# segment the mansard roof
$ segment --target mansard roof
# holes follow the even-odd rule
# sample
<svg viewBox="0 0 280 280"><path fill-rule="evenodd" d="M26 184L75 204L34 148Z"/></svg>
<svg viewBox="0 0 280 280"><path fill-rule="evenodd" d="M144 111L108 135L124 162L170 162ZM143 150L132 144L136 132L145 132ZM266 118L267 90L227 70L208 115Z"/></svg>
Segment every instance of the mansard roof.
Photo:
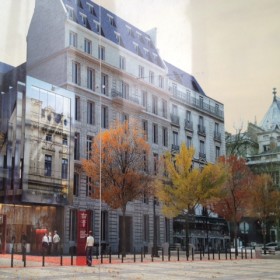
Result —
<svg viewBox="0 0 280 280"><path fill-rule="evenodd" d="M173 65L165 61L164 62L168 69L168 78L173 81L186 87L202 95L206 96L206 95L203 90L200 86L196 79L191 75L187 73Z"/></svg>
<svg viewBox="0 0 280 280"><path fill-rule="evenodd" d="M164 64L155 46L151 37L146 33L137 28L106 9L89 0L63 0L65 6L73 9L73 20L97 34L101 34L105 38L115 43L136 54L154 64L164 69ZM86 15L86 20L84 20ZM98 26L99 23L100 29Z"/></svg>
<svg viewBox="0 0 280 280"><path fill-rule="evenodd" d="M274 92L274 96L273 101L270 107L262 120L260 124L260 127L265 130L269 130L280 129L280 98L276 96L276 92Z"/></svg>

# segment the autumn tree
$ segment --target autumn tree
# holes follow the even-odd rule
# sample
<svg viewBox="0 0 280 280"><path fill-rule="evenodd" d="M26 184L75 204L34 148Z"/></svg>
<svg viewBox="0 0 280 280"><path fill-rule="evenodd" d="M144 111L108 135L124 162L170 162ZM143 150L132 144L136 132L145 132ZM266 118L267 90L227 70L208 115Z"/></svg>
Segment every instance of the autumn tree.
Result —
<svg viewBox="0 0 280 280"><path fill-rule="evenodd" d="M252 173L246 164L246 162L243 158L239 158L235 156L228 157L221 157L219 161L221 165L222 163L227 173L226 181L220 186L220 190L216 192L216 196L211 197L211 207L213 211L232 223L233 224L233 228L235 244L235 253L238 254L237 247L237 242L238 224L244 215L250 196L250 188L253 184L254 177Z"/></svg>
<svg viewBox="0 0 280 280"><path fill-rule="evenodd" d="M250 199L248 205L248 214L252 217L257 218L261 222L262 228L263 241L265 246L266 241L267 225L269 221L276 220L279 215L279 204L280 194L273 182L272 177L268 174L256 175L254 183L251 187L250 192Z"/></svg>
<svg viewBox="0 0 280 280"><path fill-rule="evenodd" d="M165 216L170 218L178 216L180 214L184 214L186 221L186 228L188 223L187 218L189 213L194 213L195 207L199 204L204 205L210 197L214 195L219 185L222 184L225 177L223 170L219 164L209 164L201 168L193 168L193 160L195 152L194 148L187 148L185 144L182 144L179 153L173 155L168 151L162 158L161 166L162 168L161 176L157 179L157 196L162 203L162 210ZM188 248L188 236L186 236L186 244ZM186 229L186 235L188 230Z"/></svg>
<svg viewBox="0 0 280 280"><path fill-rule="evenodd" d="M145 192L147 195L151 188L149 188L151 179L147 172L144 172L146 163L144 160L148 158L150 150L149 144L143 138L143 132L137 129L137 125L133 125L129 126L128 121L122 124L116 122L111 129L100 132L94 140L90 157L82 161L83 168L87 175L92 178L95 185L94 190L94 198L99 198L106 203L113 209L121 209L122 213L122 234L121 238L122 250L122 254L126 253L125 242L125 217L127 205L130 202L141 197Z"/></svg>

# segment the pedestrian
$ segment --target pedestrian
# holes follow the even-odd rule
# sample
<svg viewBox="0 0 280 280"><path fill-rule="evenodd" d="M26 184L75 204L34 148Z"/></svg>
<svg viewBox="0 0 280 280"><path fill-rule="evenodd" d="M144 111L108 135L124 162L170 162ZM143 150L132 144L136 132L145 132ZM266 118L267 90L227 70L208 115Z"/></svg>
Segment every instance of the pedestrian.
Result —
<svg viewBox="0 0 280 280"><path fill-rule="evenodd" d="M92 257L94 241L94 238L92 234L92 231L89 231L89 235L87 236L85 249L86 251L86 262L88 266L92 266Z"/></svg>
<svg viewBox="0 0 280 280"><path fill-rule="evenodd" d="M52 234L53 233L49 232L48 239L48 255L51 255L52 251L52 245L53 239L52 238Z"/></svg>
<svg viewBox="0 0 280 280"><path fill-rule="evenodd" d="M47 254L45 253L48 252L48 246L49 242L48 241L48 236L46 231L42 239L42 251L43 255Z"/></svg>
<svg viewBox="0 0 280 280"><path fill-rule="evenodd" d="M53 238L52 242L53 240L53 251L56 256L58 254L58 250L60 239L60 238L56 230L54 232Z"/></svg>

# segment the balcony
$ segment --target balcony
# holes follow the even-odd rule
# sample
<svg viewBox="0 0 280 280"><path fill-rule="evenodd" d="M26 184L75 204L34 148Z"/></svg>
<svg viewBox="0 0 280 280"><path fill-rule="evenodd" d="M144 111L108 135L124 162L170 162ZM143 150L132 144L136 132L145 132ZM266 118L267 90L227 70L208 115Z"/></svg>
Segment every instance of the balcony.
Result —
<svg viewBox="0 0 280 280"><path fill-rule="evenodd" d="M185 130L187 130L193 132L193 122L186 119L185 122Z"/></svg>
<svg viewBox="0 0 280 280"><path fill-rule="evenodd" d="M172 143L171 149L171 153L178 153L180 149L179 145L173 144Z"/></svg>
<svg viewBox="0 0 280 280"><path fill-rule="evenodd" d="M214 133L214 141L221 142L221 133L216 131Z"/></svg>
<svg viewBox="0 0 280 280"><path fill-rule="evenodd" d="M125 93L115 90L117 89L112 89L111 92L112 97L113 101L114 101L123 105L126 103L127 104L137 106L137 108L142 107L140 104L139 100L138 98L134 96L130 96L129 93Z"/></svg>
<svg viewBox="0 0 280 280"><path fill-rule="evenodd" d="M206 154L203 152L199 152L199 161L202 162L206 162Z"/></svg>
<svg viewBox="0 0 280 280"><path fill-rule="evenodd" d="M170 114L171 120L171 124L175 126L180 127L180 120L178 115L174 114Z"/></svg>
<svg viewBox="0 0 280 280"><path fill-rule="evenodd" d="M205 137L206 135L206 130L204 125L200 125L199 123L198 128L198 134Z"/></svg>
<svg viewBox="0 0 280 280"><path fill-rule="evenodd" d="M183 103L198 109L209 114L218 118L221 120L224 120L224 112L219 107L215 106L214 105L215 101L211 99L207 99L208 102L203 101L203 102L198 98L188 96L187 93L178 90L174 91L172 88L168 90L171 92L173 98Z"/></svg>

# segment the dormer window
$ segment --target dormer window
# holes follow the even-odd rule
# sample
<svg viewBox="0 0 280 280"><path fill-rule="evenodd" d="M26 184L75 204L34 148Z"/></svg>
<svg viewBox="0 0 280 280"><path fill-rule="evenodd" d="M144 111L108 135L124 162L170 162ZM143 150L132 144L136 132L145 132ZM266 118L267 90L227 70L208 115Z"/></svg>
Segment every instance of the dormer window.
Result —
<svg viewBox="0 0 280 280"><path fill-rule="evenodd" d="M97 34L98 33L100 33L100 23L96 21L94 21L95 26Z"/></svg>
<svg viewBox="0 0 280 280"><path fill-rule="evenodd" d="M74 10L71 8L67 6L66 6L68 18L72 20L74 20Z"/></svg>
<svg viewBox="0 0 280 280"><path fill-rule="evenodd" d="M87 24L87 16L83 14L79 14L81 15L81 20L83 25L86 26Z"/></svg>
<svg viewBox="0 0 280 280"><path fill-rule="evenodd" d="M119 44L120 46L121 41L121 37L119 33L115 32L116 40L118 45Z"/></svg>
<svg viewBox="0 0 280 280"><path fill-rule="evenodd" d="M116 25L114 17L108 14L108 16L109 22L111 26L116 27Z"/></svg>
<svg viewBox="0 0 280 280"><path fill-rule="evenodd" d="M128 30L128 34L133 37L134 37L134 34L132 28L130 26L126 26L127 30Z"/></svg>
<svg viewBox="0 0 280 280"><path fill-rule="evenodd" d="M149 50L145 48L144 47L144 52L147 57L149 54Z"/></svg>
<svg viewBox="0 0 280 280"><path fill-rule="evenodd" d="M139 54L139 45L138 44L134 42L133 45L134 43L134 47L137 54Z"/></svg>
<svg viewBox="0 0 280 280"><path fill-rule="evenodd" d="M96 14L94 8L91 4L87 3L88 7L88 9L90 13L91 14L95 16L96 16Z"/></svg>
<svg viewBox="0 0 280 280"><path fill-rule="evenodd" d="M150 38L146 37L145 37L147 45L149 48L151 46L151 42Z"/></svg>

